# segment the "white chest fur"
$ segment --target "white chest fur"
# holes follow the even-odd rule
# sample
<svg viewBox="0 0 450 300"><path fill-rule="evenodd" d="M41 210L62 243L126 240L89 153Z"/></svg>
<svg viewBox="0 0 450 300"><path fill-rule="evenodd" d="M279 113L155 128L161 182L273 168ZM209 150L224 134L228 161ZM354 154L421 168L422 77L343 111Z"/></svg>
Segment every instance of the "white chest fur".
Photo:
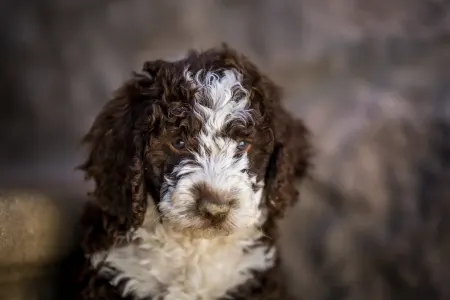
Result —
<svg viewBox="0 0 450 300"><path fill-rule="evenodd" d="M152 297L157 299L163 296L165 300L211 300L225 296L227 292L248 280L252 276L251 271L268 269L274 264L275 248L269 249L265 244L250 248L261 235L259 231L255 231L208 239L192 239L158 224L153 226L144 226L135 232L131 243L124 247L111 249L108 253L96 253L91 260L94 267L100 262L105 262L101 269L102 274L112 275L111 285L115 285L123 279L127 279L123 293L138 298ZM119 271L112 271L111 267Z"/></svg>

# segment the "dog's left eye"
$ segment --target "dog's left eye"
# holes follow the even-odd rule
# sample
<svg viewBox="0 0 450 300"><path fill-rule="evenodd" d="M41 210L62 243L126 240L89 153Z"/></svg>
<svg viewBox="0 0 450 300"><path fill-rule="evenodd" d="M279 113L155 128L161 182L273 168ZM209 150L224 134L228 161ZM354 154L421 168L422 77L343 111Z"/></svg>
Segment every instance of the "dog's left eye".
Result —
<svg viewBox="0 0 450 300"><path fill-rule="evenodd" d="M237 149L242 152L247 152L250 148L251 144L247 141L241 140L242 141L238 141L237 145Z"/></svg>
<svg viewBox="0 0 450 300"><path fill-rule="evenodd" d="M179 139L175 140L175 141L171 143L171 146L177 150L183 150L185 147L185 142L183 140Z"/></svg>

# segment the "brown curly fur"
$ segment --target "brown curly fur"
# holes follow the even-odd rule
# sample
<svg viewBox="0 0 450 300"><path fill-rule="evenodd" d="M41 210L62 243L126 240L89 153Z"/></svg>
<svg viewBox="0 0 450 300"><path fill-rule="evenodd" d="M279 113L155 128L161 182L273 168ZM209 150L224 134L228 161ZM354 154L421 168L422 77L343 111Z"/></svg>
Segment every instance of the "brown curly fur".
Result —
<svg viewBox="0 0 450 300"><path fill-rule="evenodd" d="M145 63L142 73L136 74L120 88L113 99L107 103L96 119L84 140L90 151L87 161L80 167L85 173L87 178L95 180L95 189L92 194L92 201L86 205L82 221L83 229L82 251L84 255L107 249L122 242L119 237L142 224L146 207L146 198L148 193L155 199L159 199L160 184L153 168L145 168L145 156L151 151L145 141L163 125L157 121L163 116L177 113L175 109L181 106L184 99L189 98L188 91L175 91L174 86L181 76L182 67L188 65L204 69L236 68L243 76L245 86L250 87L251 103L262 112L260 117L272 131L275 143L268 168L261 174L266 182L265 201L269 210L269 217L264 226L264 243L277 244L277 228L275 220L283 216L284 211L298 200L298 192L294 184L297 178L303 177L308 167L310 152L308 133L302 122L293 119L282 106L280 89L244 56L224 44L222 47L201 52L191 51L183 61L177 63L177 68L173 64L161 60ZM255 274L254 279L234 291L234 299L285 299L285 290L279 263L272 270L259 274ZM122 299L116 289L112 287L91 268L86 259L78 278L79 292L78 299Z"/></svg>

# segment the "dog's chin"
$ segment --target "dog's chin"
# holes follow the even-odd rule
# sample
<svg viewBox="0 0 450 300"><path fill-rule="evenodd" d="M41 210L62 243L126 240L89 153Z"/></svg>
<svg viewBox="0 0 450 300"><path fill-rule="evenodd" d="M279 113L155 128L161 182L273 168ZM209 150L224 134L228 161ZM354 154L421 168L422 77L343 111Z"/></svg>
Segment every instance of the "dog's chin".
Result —
<svg viewBox="0 0 450 300"><path fill-rule="evenodd" d="M188 237L195 238L211 239L219 237L223 237L231 235L234 231L225 227L211 227L213 226L201 228L191 227L186 227L174 226L173 229L178 232Z"/></svg>

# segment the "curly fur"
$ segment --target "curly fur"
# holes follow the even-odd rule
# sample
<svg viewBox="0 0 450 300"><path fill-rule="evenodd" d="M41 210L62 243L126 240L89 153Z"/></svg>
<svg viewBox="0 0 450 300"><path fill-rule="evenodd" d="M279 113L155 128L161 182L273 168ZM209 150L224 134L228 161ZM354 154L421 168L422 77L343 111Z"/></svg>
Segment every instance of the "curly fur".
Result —
<svg viewBox="0 0 450 300"><path fill-rule="evenodd" d="M286 295L276 248L277 240L276 219L281 218L286 210L298 200L298 192L295 185L296 180L304 176L309 163L310 149L307 131L302 122L294 119L282 106L280 89L245 57L227 46L201 52L191 51L186 58L176 62L154 61L145 63L141 73L137 73L119 89L114 98L107 103L94 122L84 141L90 152L87 160L81 167L88 179L93 179L95 183L92 199L86 206L82 221L84 230L82 247L85 260L79 275L79 299L122 299L157 298L151 291L146 296L135 293L124 293L123 289L131 286L121 281L113 285L110 277L98 271L102 264L101 260L92 265L92 259L100 254L106 256L122 255L131 256L135 253L132 246L136 237L148 234L148 230L162 231L166 251L168 242L166 235L171 234L164 220L148 222L151 214L161 214L161 194L166 187L161 179L164 173L166 161L170 158L162 144L161 136L170 136L169 128L183 128L179 135L200 130L202 123L187 117L189 110L184 106L195 97L196 88L177 88L186 78L186 68L216 72L224 70L236 70L241 77L241 84L249 100L254 119L244 126L253 128L253 147L248 155L248 162L254 172L255 182L261 182L264 187L260 209L265 215L260 225L261 231L250 239L233 240L235 234L226 241L226 247L246 242L251 244L243 248L230 247L230 251L238 251L245 259L256 258L255 249L264 246L263 257L247 267L239 263L247 277L226 289L221 296L215 295L211 300L226 297L233 299L284 299ZM255 266L271 253L271 265L258 270ZM177 234L185 243L188 238L190 247L195 244L182 232ZM208 244L206 252L222 253ZM155 254L158 246L147 245ZM225 258L217 254L214 259ZM247 251L254 254L245 257ZM167 295L166 299L176 299Z"/></svg>

